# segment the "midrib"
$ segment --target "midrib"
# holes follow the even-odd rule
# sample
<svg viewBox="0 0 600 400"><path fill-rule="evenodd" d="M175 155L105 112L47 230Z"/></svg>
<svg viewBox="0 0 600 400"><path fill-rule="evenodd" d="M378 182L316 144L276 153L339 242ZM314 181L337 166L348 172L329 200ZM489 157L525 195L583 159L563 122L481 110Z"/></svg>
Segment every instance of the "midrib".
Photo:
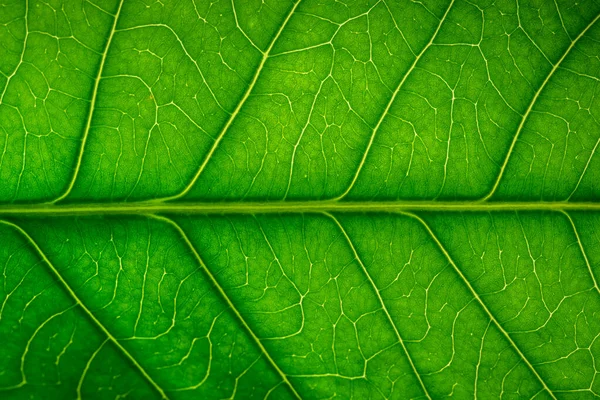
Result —
<svg viewBox="0 0 600 400"><path fill-rule="evenodd" d="M77 215L177 214L243 214L348 212L363 213L392 212L410 211L455 212L530 211L600 211L600 202L565 202L503 201L499 202L487 201L414 201L408 200L386 201L349 201L315 200L311 201L215 202L147 202L95 203L49 204L12 204L0 205L0 216L54 216Z"/></svg>

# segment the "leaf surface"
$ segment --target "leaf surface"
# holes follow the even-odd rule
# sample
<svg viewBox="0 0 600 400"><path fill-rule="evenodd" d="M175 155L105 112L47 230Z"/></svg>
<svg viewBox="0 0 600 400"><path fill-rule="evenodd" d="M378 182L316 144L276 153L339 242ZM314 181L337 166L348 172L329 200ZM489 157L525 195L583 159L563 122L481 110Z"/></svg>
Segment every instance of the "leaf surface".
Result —
<svg viewBox="0 0 600 400"><path fill-rule="evenodd" d="M286 398L592 398L600 395L596 357L600 357L600 203L600 100L600 5L593 1L320 1L150 1L118 0L74 1L0 0L0 199L0 336L3 340L0 388L3 398L166 398L171 399Z"/></svg>

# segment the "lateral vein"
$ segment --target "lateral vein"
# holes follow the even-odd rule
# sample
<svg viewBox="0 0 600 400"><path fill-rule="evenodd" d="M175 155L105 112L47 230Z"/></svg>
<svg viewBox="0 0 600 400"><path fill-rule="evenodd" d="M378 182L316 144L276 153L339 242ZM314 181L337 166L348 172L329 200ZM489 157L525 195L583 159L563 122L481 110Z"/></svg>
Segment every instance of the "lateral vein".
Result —
<svg viewBox="0 0 600 400"><path fill-rule="evenodd" d="M452 0L441 19L434 33L429 41L422 49L413 61L413 62L399 83L386 106L373 130L361 161L353 176L353 178L348 187L342 194L334 198L334 200L340 200L347 196L355 184L365 163L378 131L389 111L397 96L407 79L411 74L425 52L430 48L438 34L449 12L453 5L455 0Z"/></svg>
<svg viewBox="0 0 600 400"><path fill-rule="evenodd" d="M600 287L596 278L593 271L582 242L579 234L575 224L573 220L569 214L565 211L561 209L561 213L565 215L569 222L572 228L579 246L582 255L586 264L589 273L593 282L595 289L600 295Z"/></svg>
<svg viewBox="0 0 600 400"><path fill-rule="evenodd" d="M473 296L496 327L510 344L513 349L518 353L520 357L541 384L546 392L555 400L557 400L553 392L549 388L537 371L525 356L509 334L502 326L491 312L462 272L452 258L439 239L424 220L417 215L410 213L401 213L416 220L425 228L425 229L441 251Z"/></svg>
<svg viewBox="0 0 600 400"><path fill-rule="evenodd" d="M288 15L271 41L269 46L264 53L251 81L239 102L215 140L212 146L191 180L185 188L177 194L160 199L162 201L174 200L183 197L189 192L201 175L224 137L229 130L237 116L253 90L275 44L294 13L296 9L302 0L296 0Z"/></svg>
<svg viewBox="0 0 600 400"><path fill-rule="evenodd" d="M482 201L486 201L492 197L496 191L502 178L519 137L529 116L541 93L548 83L556 71L570 52L574 48L576 44L600 18L600 14L598 14L585 28L571 43L558 61L554 64L552 69L546 77L532 99L526 111L522 116L521 120L517 129L494 184L491 190L486 196L482 198Z"/></svg>
<svg viewBox="0 0 600 400"><path fill-rule="evenodd" d="M52 273L59 281L67 292L76 303L90 319L122 353L139 371L141 374L160 395L164 399L169 399L165 392L152 378L133 356L121 344L96 317L77 295L63 277L39 246L35 240L22 228L17 224L4 220L0 220L0 223L8 226L14 229L24 237L32 246L49 268Z"/></svg>
<svg viewBox="0 0 600 400"><path fill-rule="evenodd" d="M161 216L154 216L152 217L158 220L167 223L173 227L179 234L193 254L202 269L214 287L219 293L222 298L227 304L237 319L242 325L250 337L254 341L273 368L285 383L296 398L301 400L301 397L289 380L287 376L279 367L275 362L259 339L238 310L214 276L208 268L193 244L192 244L184 230L176 222L169 218Z"/></svg>
<svg viewBox="0 0 600 400"><path fill-rule="evenodd" d="M75 167L70 181L65 191L55 199L49 202L52 204L61 201L69 195L73 188L76 180L79 173L87 140L91 128L91 124L95 108L100 80L101 80L108 52L112 42L124 1L125 0L120 0L108 38L101 60L97 75L94 84L92 92L92 97L89 109L82 139Z"/></svg>
<svg viewBox="0 0 600 400"><path fill-rule="evenodd" d="M403 349L412 370L427 398L431 400L431 397L415 365L403 339L385 304L378 288L361 259L352 241L346 231L338 220L332 215L328 213L324 214L331 219L337 226L343 235L355 258L368 280L380 303L388 321L392 327L398 341Z"/></svg>

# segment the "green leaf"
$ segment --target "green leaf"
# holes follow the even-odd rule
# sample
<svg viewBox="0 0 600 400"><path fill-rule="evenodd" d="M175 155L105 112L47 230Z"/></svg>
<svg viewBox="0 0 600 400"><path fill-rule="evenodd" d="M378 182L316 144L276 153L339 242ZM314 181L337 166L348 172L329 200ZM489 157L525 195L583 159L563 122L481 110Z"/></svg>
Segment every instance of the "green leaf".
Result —
<svg viewBox="0 0 600 400"><path fill-rule="evenodd" d="M0 398L326 399L491 398L591 398L600 396L600 229L600 99L600 4L594 1L478 0L320 0L72 0L0 0L0 340Z"/></svg>

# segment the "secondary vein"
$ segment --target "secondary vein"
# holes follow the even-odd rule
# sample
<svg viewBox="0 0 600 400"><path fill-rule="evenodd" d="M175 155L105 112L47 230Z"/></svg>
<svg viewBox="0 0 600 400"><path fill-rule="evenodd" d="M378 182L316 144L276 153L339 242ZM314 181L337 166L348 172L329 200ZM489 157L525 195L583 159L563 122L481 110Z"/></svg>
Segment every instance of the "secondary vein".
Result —
<svg viewBox="0 0 600 400"><path fill-rule="evenodd" d="M375 293L387 319L393 329L397 339L403 349L412 370L427 398L431 400L431 397L423 381L421 376L416 367L405 343L400 333L396 324L392 318L390 313L384 301L378 288L361 259L351 239L342 225L333 215L326 213L324 214L331 219L337 226L343 235L354 256L355 260L357 261Z"/></svg>
<svg viewBox="0 0 600 400"><path fill-rule="evenodd" d="M527 109L523 115L504 160L494 184L494 185L488 194L481 199L484 201L490 199L496 191L501 181L509 161L519 137L532 110L542 92L556 71L570 52L574 48L576 44L589 30L600 18L600 14L598 14L585 28L571 43L565 51L560 59L556 62L551 70L544 80L532 99Z"/></svg>
<svg viewBox="0 0 600 400"><path fill-rule="evenodd" d="M91 124L97 99L99 85L103 72L108 52L112 42L124 1L125 0L120 0L108 38L100 63L97 75L95 79L92 91L92 97L84 131L75 167L70 181L65 191L49 203L55 203L61 201L69 195L73 188L79 172L82 162L85 148L91 127Z"/></svg>
<svg viewBox="0 0 600 400"><path fill-rule="evenodd" d="M432 239L456 272L486 314L520 357L542 386L552 399L557 400L554 394L530 362L525 356L509 334L502 326L492 313L460 269L458 267L450 255L437 236L423 219L415 214L403 213L405 215L414 219L420 223Z"/></svg>
<svg viewBox="0 0 600 400"><path fill-rule="evenodd" d="M297 0L281 25L279 29L272 39L268 48L263 54L259 65L255 72L253 77L243 96L221 130L207 154L191 180L183 190L174 195L160 199L162 201L174 200L185 196L192 188L203 172L224 137L229 130L240 111L250 95L254 87L275 44L297 8L302 0Z"/></svg>
<svg viewBox="0 0 600 400"><path fill-rule="evenodd" d="M238 310L214 276L208 268L200 256L200 255L183 230L175 221L165 217L157 217L155 219L165 222L172 226L179 234L191 251L215 289L218 291L222 298L227 304L232 312L245 329L250 337L257 345L267 360L291 391L295 398L301 399L301 397L289 380L287 376L279 367L275 362L259 339Z"/></svg>
<svg viewBox="0 0 600 400"><path fill-rule="evenodd" d="M81 300L68 283L42 250L34 239L22 228L18 225L8 221L0 220L0 223L11 227L24 237L31 245L49 268L51 272L57 279L70 296L89 318L121 352L139 371L141 374L160 395L164 399L169 399L165 392L152 378L143 367L129 352L96 317L90 310Z"/></svg>
<svg viewBox="0 0 600 400"><path fill-rule="evenodd" d="M454 0L452 0L446 10L439 22L437 27L429 41L422 49L413 61L413 62L399 83L387 104L372 132L371 136L359 165L354 174L352 180L346 190L340 195L334 198L336 200L340 200L347 196L354 186L361 172L374 141L375 138L385 118L388 114L391 107L407 79L415 68L425 52L430 48L437 36L448 14L454 3Z"/></svg>

